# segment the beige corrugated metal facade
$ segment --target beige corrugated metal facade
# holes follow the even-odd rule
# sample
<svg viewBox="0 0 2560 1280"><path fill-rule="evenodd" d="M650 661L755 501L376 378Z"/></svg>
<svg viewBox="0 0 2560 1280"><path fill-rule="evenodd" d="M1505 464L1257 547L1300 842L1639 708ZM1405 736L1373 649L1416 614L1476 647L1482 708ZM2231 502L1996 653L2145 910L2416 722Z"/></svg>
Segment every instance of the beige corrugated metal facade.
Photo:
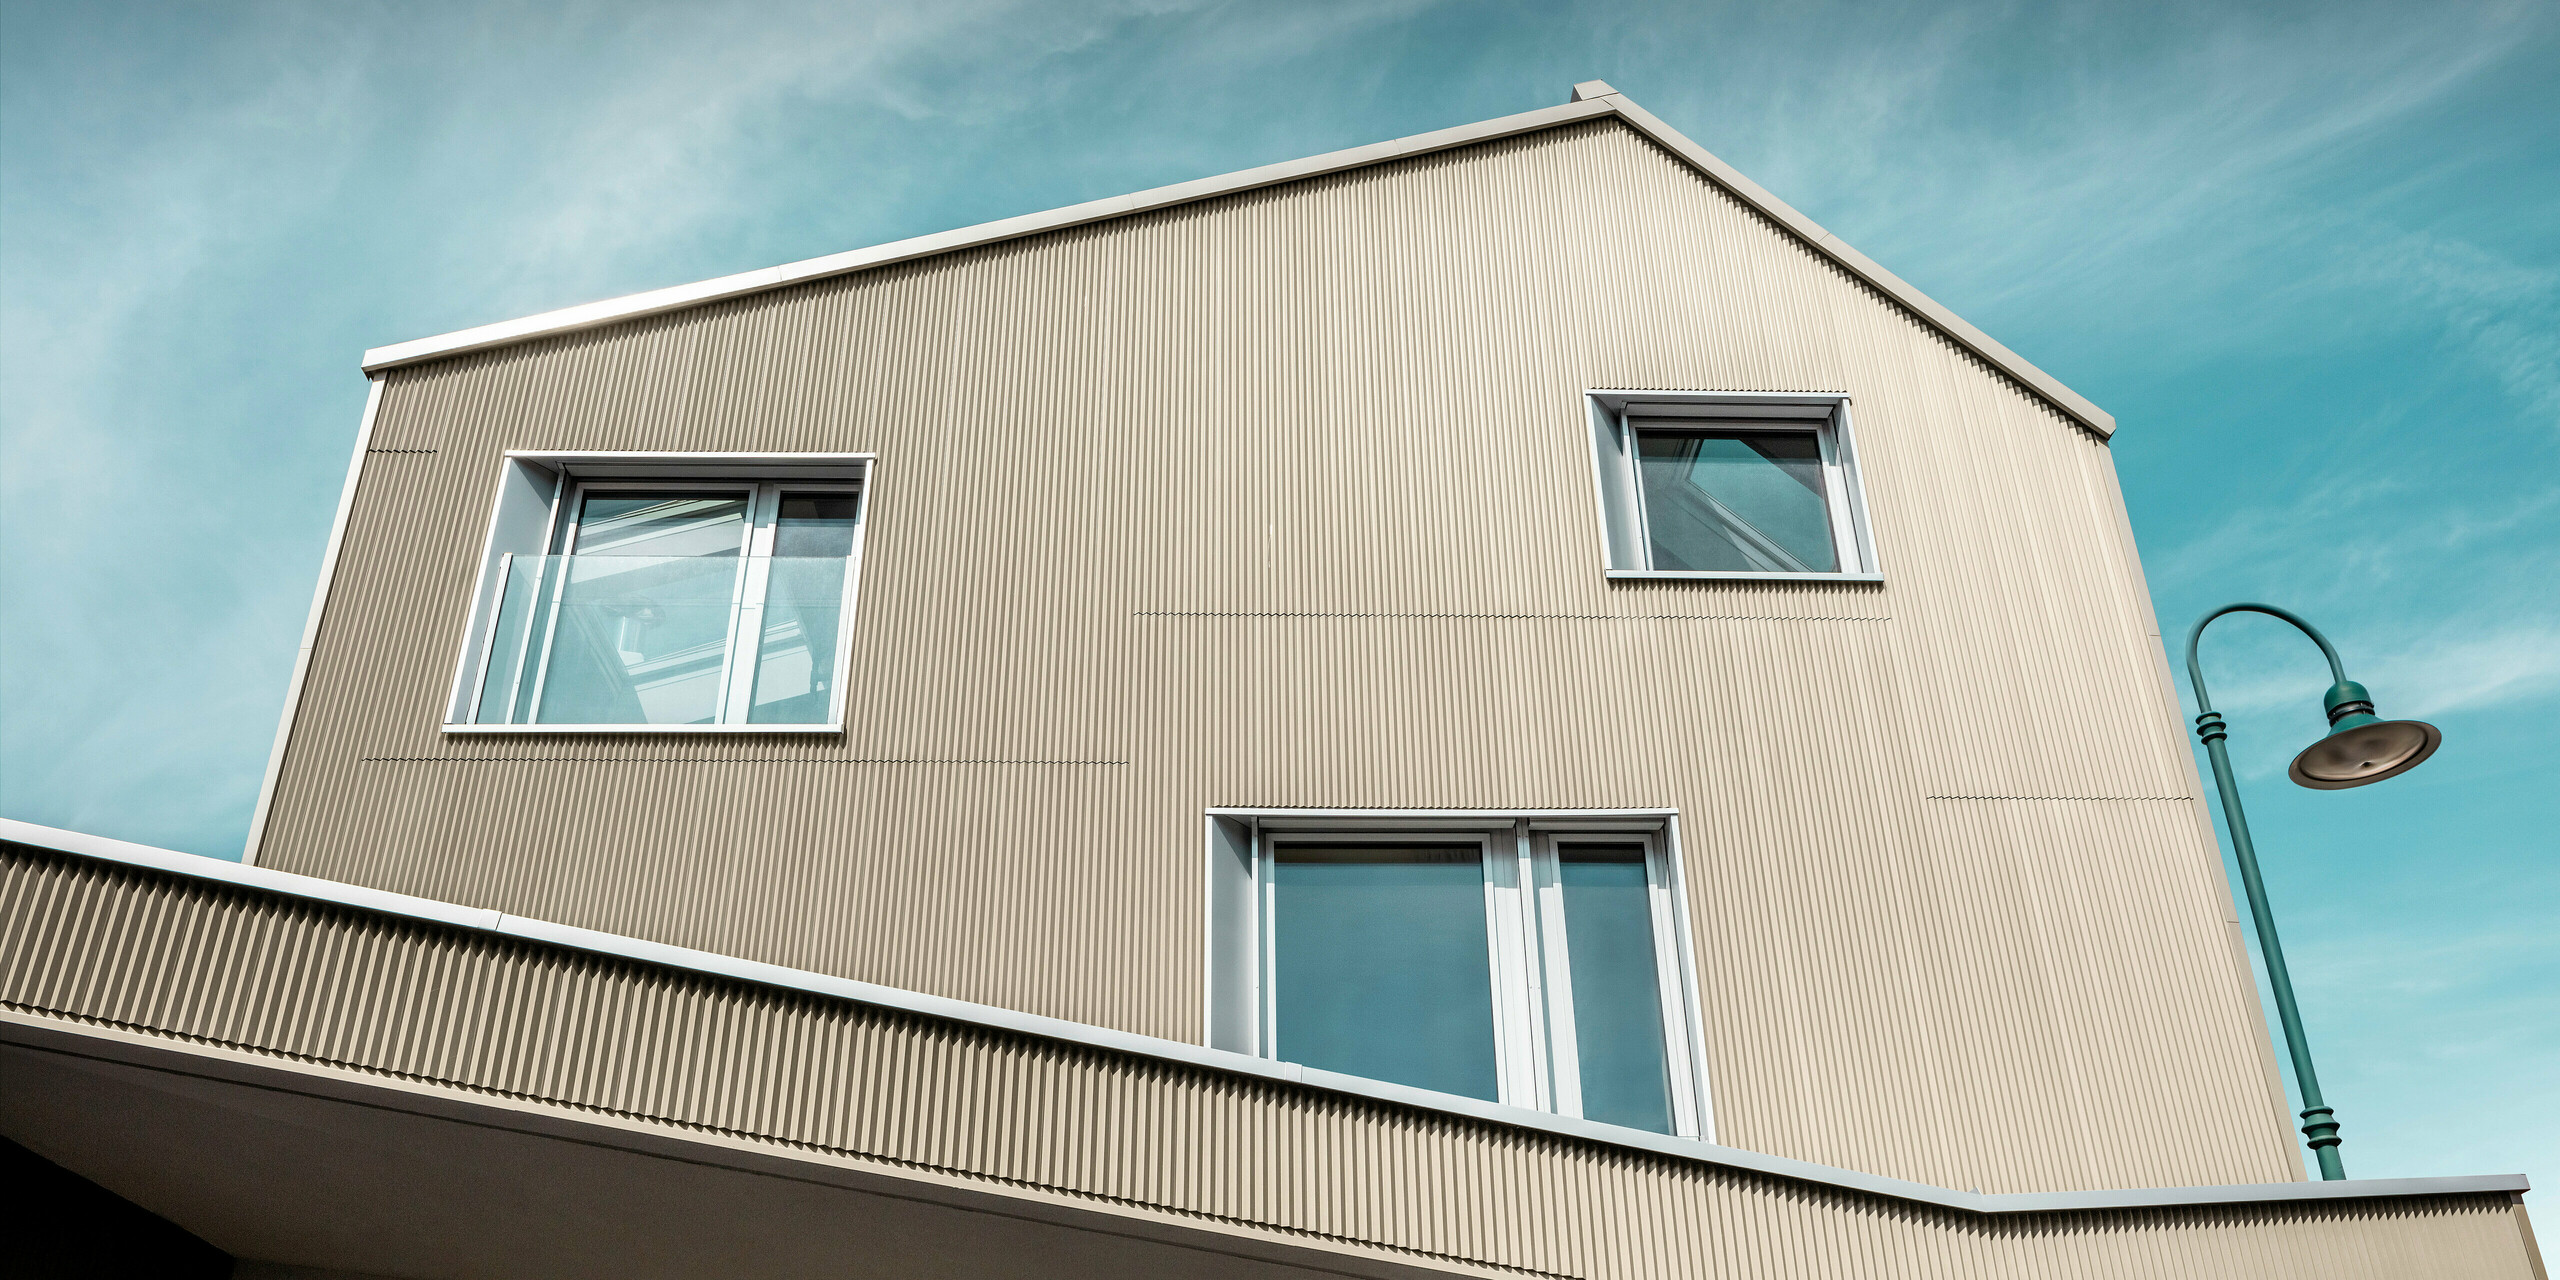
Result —
<svg viewBox="0 0 2560 1280"><path fill-rule="evenodd" d="M260 832L259 867L1189 1044L1204 1043L1204 812L1222 807L1677 811L1716 1143L1866 1174L1988 1194L2294 1182L2303 1173L2097 412L1798 226L1628 104L1440 149L387 369ZM1983 1217L1322 1091L96 867L20 849L7 866L7 1003L41 1017L1054 1192L1445 1266L1559 1275L2529 1275L2521 1206L2503 1193ZM450 734L441 726L506 450L875 454L842 736ZM1605 576L1585 393L1596 388L1846 394L1881 582L1613 580Z"/></svg>
<svg viewBox="0 0 2560 1280"><path fill-rule="evenodd" d="M1201 812L1211 806L1676 808L1682 816L1719 1137L1731 1144L1946 1185L2010 1190L2282 1180L2298 1168L2226 923L2229 908L2101 442L1807 250L1622 124L1603 120L391 373L262 854L265 865L1177 1039L1199 1039ZM502 450L875 451L880 457L842 740L449 738L439 728ZM1885 583L1611 582L1602 576L1583 395L1602 386L1849 392Z"/></svg>

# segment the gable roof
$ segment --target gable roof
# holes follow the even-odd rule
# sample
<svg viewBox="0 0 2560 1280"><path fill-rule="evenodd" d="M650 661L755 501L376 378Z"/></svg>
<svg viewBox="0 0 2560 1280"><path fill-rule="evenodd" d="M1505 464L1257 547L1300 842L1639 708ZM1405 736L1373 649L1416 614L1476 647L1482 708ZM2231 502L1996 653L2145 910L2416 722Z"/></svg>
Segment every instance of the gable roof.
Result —
<svg viewBox="0 0 2560 1280"><path fill-rule="evenodd" d="M1604 117L1616 117L1826 258L1905 308L2102 438L2113 435L2112 416L1833 235L1606 84L1594 80L1576 85L1567 104L1467 125L722 277L605 300L367 350L362 365L368 375L411 364L603 325L874 268Z"/></svg>

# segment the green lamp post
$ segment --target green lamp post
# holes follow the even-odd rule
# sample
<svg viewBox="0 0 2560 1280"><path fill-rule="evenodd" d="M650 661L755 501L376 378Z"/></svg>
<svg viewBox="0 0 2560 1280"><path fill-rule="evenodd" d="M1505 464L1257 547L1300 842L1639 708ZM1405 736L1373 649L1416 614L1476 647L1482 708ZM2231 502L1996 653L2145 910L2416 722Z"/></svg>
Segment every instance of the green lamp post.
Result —
<svg viewBox="0 0 2560 1280"><path fill-rule="evenodd" d="M2329 663L2334 683L2323 699L2330 730L2296 757L2288 772L2293 781L2307 788L2333 790L2364 785L2400 774L2426 760L2440 744L2440 730L2421 721L2381 721L2364 686L2348 679L2335 648L2315 627L2287 610L2259 603L2234 603L2205 614L2191 630L2187 644L2187 665L2198 708L2196 730L2207 750L2303 1104L2302 1128L2326 1181L2344 1179L2338 1123L2322 1097L2224 741L2228 734L2221 716L2212 709L2198 658L2198 643L2207 624L2231 612L2256 612L2287 621L2315 641Z"/></svg>

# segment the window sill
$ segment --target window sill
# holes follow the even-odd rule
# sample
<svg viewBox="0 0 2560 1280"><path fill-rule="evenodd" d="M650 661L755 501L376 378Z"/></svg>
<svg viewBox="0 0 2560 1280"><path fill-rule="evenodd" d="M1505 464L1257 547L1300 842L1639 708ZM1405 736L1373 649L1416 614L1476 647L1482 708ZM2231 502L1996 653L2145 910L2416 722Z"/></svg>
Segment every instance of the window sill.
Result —
<svg viewBox="0 0 2560 1280"><path fill-rule="evenodd" d="M1699 580L1860 583L1881 583L1884 579L1880 572L1829 572L1690 571L1635 570L1610 569L1605 572L1609 580Z"/></svg>
<svg viewBox="0 0 2560 1280"><path fill-rule="evenodd" d="M442 732L451 735L658 735L708 734L723 735L841 735L845 728L841 723L817 725L735 724L697 725L561 724L513 725L448 724L441 725Z"/></svg>

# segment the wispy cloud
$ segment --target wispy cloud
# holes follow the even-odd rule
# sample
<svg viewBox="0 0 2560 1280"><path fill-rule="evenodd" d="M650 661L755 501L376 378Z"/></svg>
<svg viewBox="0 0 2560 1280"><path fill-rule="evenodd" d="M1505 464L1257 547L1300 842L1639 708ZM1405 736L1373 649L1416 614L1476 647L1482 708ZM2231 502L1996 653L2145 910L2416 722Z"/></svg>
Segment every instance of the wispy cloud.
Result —
<svg viewBox="0 0 2560 1280"><path fill-rule="evenodd" d="M488 256L489 228L476 229L453 253L481 255L469 274L488 295L495 317L581 300L627 272L635 255L652 265L770 215L774 172L789 166L812 117L879 140L887 154L901 154L889 135L939 125L968 126L998 139L1072 95L1092 93L1113 74L1112 59L1071 66L1095 51L1135 41L1183 46L1177 54L1154 50L1149 61L1183 67L1185 76L1306 55L1431 7L1434 0L1366 4L1312 3L1245 11L1203 0L1104 0L1070 5L1037 0L904 3L672 6L644 8L597 53L615 66L534 150L533 179L492 213L503 221L505 253ZM847 208L881 211L912 196L895 166L838 171L822 198L845 224ZM1142 100L1169 106L1178 86L1162 83ZM860 247L831 241L821 252Z"/></svg>
<svg viewBox="0 0 2560 1280"><path fill-rule="evenodd" d="M264 758L361 391L351 360L361 346L800 256L762 252L736 260L742 234L795 216L827 233L801 253L850 248L915 201L917 139L972 134L999 160L1015 127L1096 95L1148 96L1124 77L1133 48L1207 77L1257 60L1313 56L1426 5L1309 4L1267 14L1195 0L801 3L468 5L419 10L392 26L362 11L279 3L150 15L138 25L12 11L0 129L7 167L0 246L0 527L4 527L6 757L0 799L10 813L213 853L234 849Z"/></svg>
<svg viewBox="0 0 2560 1280"><path fill-rule="evenodd" d="M248 334L176 331L204 315L202 298L270 265L279 233L334 197L355 160L365 34L314 14L302 41L286 47L207 35L203 56L234 61L245 74L216 94L186 94L141 61L98 60L83 93L49 95L24 66L11 67L1 130L10 171L0 208L9 230L0 248L0 514L7 552L0 565L8 615L0 687L10 742L0 778L10 812L221 853L256 777L255 726L272 724L283 663L274 624L307 589L309 523L301 511L273 503L273 460L232 432L222 413L240 394L210 366L258 354ZM184 370L197 380L185 395L156 395L159 380ZM295 439L290 422L269 418L255 440Z"/></svg>
<svg viewBox="0 0 2560 1280"><path fill-rule="evenodd" d="M2549 425L2560 428L2560 269L2521 263L2463 240L2428 230L2388 232L2369 226L2337 229L2321 239L2338 246L2335 266L2301 288L2311 301L2331 301L2360 292L2381 291L2401 297L2443 324L2447 344L2496 377L2509 395Z"/></svg>
<svg viewBox="0 0 2560 1280"><path fill-rule="evenodd" d="M2487 706L2537 701L2560 691L2560 621L2504 625L2488 631L2441 634L2416 647L2382 657L2376 667L2398 675L2393 692L2408 701L2393 709L2420 718Z"/></svg>
<svg viewBox="0 0 2560 1280"><path fill-rule="evenodd" d="M2560 26L2548 5L2514 2L2437 6L2421 24L2389 2L2328 6L2315 16L2227 6L2070 6L2037 27L2053 73L1985 84L1982 67L2018 56L2020 14L2009 7L1824 9L1837 38L1812 41L1787 75L1716 78L1670 94L1681 115L1706 122L1702 140L1854 242L1969 312L2038 309L2063 296L2086 301L2074 328L2203 360L2234 339L2276 343L2298 336L2304 314L2263 296L2271 282L2292 306L2344 325L2439 328L2548 416L2560 364L2551 279L2443 231L2396 229L2366 206L2404 194L2340 167L2360 146L2441 106ZM2150 322L2165 312L2256 320L2161 329ZM2302 259L2298 282L2269 281L2270 263Z"/></svg>

